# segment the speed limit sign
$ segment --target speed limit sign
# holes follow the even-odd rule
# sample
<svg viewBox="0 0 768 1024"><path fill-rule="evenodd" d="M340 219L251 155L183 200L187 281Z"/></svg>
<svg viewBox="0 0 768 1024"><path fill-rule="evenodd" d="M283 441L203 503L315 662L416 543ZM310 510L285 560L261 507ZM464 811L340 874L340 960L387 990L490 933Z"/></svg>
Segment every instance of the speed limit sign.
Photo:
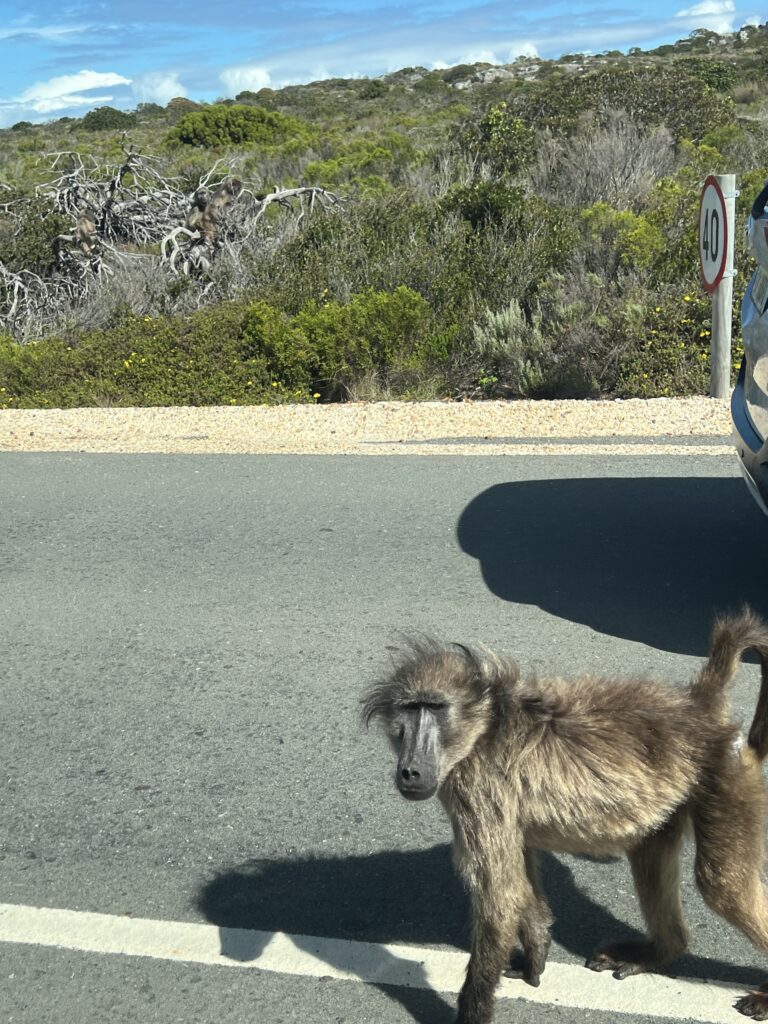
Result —
<svg viewBox="0 0 768 1024"><path fill-rule="evenodd" d="M699 242L701 274L704 288L711 293L716 290L725 273L728 247L728 234L729 228L726 210L726 202L720 185L714 176L710 175L704 183L701 196L699 223Z"/></svg>

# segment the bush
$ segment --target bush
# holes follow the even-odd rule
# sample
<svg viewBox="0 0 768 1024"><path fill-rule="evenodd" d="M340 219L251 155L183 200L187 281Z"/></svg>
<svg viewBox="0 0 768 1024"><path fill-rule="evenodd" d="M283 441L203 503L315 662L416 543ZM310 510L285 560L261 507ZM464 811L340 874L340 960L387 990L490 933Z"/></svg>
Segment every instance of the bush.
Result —
<svg viewBox="0 0 768 1024"><path fill-rule="evenodd" d="M530 163L535 151L535 135L531 127L511 110L505 101L491 107L477 125L471 122L463 125L457 132L457 143L473 156L487 162L496 173L516 175Z"/></svg>
<svg viewBox="0 0 768 1024"><path fill-rule="evenodd" d="M748 105L756 102L764 97L765 93L765 87L763 83L755 81L750 81L735 85L732 91L732 96L735 103L739 105Z"/></svg>
<svg viewBox="0 0 768 1024"><path fill-rule="evenodd" d="M648 126L665 125L676 140L685 139L699 141L706 132L729 122L733 117L733 104L730 98L719 95L698 77L688 74L676 66L655 66L651 67L615 66L580 74L551 78L539 88L521 93L510 107L511 111L532 126L549 127L557 131L572 131L577 128L580 119L587 111L594 111L600 121L607 119L611 111L624 110L634 122Z"/></svg>
<svg viewBox="0 0 768 1024"><path fill-rule="evenodd" d="M326 401L349 397L358 382L374 380L379 388L385 389L394 382L401 386L416 385L425 372L433 369L435 358L446 355L443 338L435 338L435 324L429 306L422 296L405 287L399 287L392 293L368 291L353 296L348 303L330 302L309 305L295 319L296 327L306 336L312 382Z"/></svg>
<svg viewBox="0 0 768 1024"><path fill-rule="evenodd" d="M489 396L534 397L544 381L544 372L542 367L544 346L539 323L528 323L518 302L513 300L507 307L498 312L488 309L472 327L471 359L478 364L475 374L476 384L482 393Z"/></svg>
<svg viewBox="0 0 768 1024"><path fill-rule="evenodd" d="M168 134L168 142L204 148L223 147L233 145L254 144L269 146L281 143L293 136L306 135L306 126L296 119L261 107L238 104L230 105L217 104L201 110L185 114Z"/></svg>
<svg viewBox="0 0 768 1024"><path fill-rule="evenodd" d="M152 120L165 117L166 111L164 107L159 104L152 102L140 102L136 108L136 117L148 120Z"/></svg>
<svg viewBox="0 0 768 1024"><path fill-rule="evenodd" d="M168 102L165 107L165 111L169 121L173 124L177 123L182 117L191 112L201 109L199 104L185 97L175 97Z"/></svg>
<svg viewBox="0 0 768 1024"><path fill-rule="evenodd" d="M736 79L736 70L734 65L709 58L693 57L685 60L682 64L684 71L699 79L716 92L726 92L732 88Z"/></svg>
<svg viewBox="0 0 768 1024"><path fill-rule="evenodd" d="M373 79L363 84L358 93L359 98L363 100L373 100L378 99L385 95L389 91L389 87L379 79Z"/></svg>
<svg viewBox="0 0 768 1024"><path fill-rule="evenodd" d="M25 210L26 214L19 227L0 213L0 260L9 270L17 272L24 270L43 276L48 275L55 268L54 241L58 235L65 232L70 225L69 221L55 209L49 201L35 196L26 202Z"/></svg>
<svg viewBox="0 0 768 1024"><path fill-rule="evenodd" d="M5 389L3 407L68 407L102 405L139 406L237 404L268 400L270 389L268 361L242 341L246 309L233 303L197 313L185 320L174 318L126 317L110 329L83 335L75 346L55 337L22 346L7 340L0 350L0 383Z"/></svg>
<svg viewBox="0 0 768 1024"><path fill-rule="evenodd" d="M0 337L0 408L31 407L221 405L297 402L346 398L360 386L415 388L443 367L450 355L450 337L436 331L433 317L425 300L405 287L390 293L367 292L353 296L348 303L312 303L292 318L264 302L224 304L183 318L126 316L109 329L86 333L75 345L57 337L22 345L7 336Z"/></svg>
<svg viewBox="0 0 768 1024"><path fill-rule="evenodd" d="M81 126L88 131L117 130L123 130L133 127L137 120L135 114L124 112L109 106L95 108L84 115L80 122Z"/></svg>
<svg viewBox="0 0 768 1024"><path fill-rule="evenodd" d="M657 181L673 172L677 162L674 142L665 127L650 128L636 125L625 113L609 112L602 120L592 114L584 115L576 132L566 138L548 131L539 134L532 177L535 190L541 195L570 208L587 206L597 202L605 202L620 208L634 208L644 200Z"/></svg>
<svg viewBox="0 0 768 1024"><path fill-rule="evenodd" d="M456 212L476 229L481 228L491 223L500 224L514 216L518 216L525 199L522 189L497 180L478 181L451 189L442 200L442 207L447 212Z"/></svg>
<svg viewBox="0 0 768 1024"><path fill-rule="evenodd" d="M624 326L627 333L627 347L620 359L616 392L619 397L638 397L645 398L701 394L708 394L710 373L711 313L709 298L694 290L684 294L669 294L656 306L628 305L623 312Z"/></svg>

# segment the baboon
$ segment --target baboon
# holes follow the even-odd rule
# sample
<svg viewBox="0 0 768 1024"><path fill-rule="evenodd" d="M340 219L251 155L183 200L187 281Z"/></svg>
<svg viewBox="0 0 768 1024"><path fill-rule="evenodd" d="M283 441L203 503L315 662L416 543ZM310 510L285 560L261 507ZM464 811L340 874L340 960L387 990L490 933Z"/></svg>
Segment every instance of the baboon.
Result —
<svg viewBox="0 0 768 1024"><path fill-rule="evenodd" d="M99 246L96 221L96 215L92 209L84 208L78 212L74 235L75 242L83 254L90 257L94 256Z"/></svg>
<svg viewBox="0 0 768 1024"><path fill-rule="evenodd" d="M611 970L617 979L662 967L686 949L689 936L682 914L679 886L679 850L686 826L691 825L696 843L696 882L708 905L768 953L768 895L761 879L766 798L760 765L768 751L768 628L746 607L740 614L715 621L709 658L687 688L673 688L646 678L577 677L572 679L524 677L515 662L459 645L442 646L430 640L412 642L387 679L374 685L363 699L363 722L380 719L397 754L396 785L403 797L420 801L437 794L454 827L454 861L470 893L472 910L471 955L458 1003L457 1024L486 1024L492 1020L495 989L503 972L537 986L547 958L553 919L537 878L536 850L609 857L626 851L648 931L646 940L605 946L586 963L593 971ZM762 679L756 710L746 743L730 717L725 692L746 649L759 653ZM768 982L736 1003L738 1011L757 1020L768 1020Z"/></svg>
<svg viewBox="0 0 768 1024"><path fill-rule="evenodd" d="M192 205L185 222L185 228L191 232L199 231L202 242L214 248L218 242L220 227L220 217L224 209L239 196L243 189L242 182L234 178L228 178L212 194L203 186L197 189L193 196Z"/></svg>

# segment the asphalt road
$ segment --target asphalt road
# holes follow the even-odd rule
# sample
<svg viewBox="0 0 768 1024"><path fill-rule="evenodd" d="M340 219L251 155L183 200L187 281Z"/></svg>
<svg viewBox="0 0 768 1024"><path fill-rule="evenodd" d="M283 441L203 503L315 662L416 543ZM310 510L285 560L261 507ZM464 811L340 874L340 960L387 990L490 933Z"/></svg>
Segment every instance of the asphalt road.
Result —
<svg viewBox="0 0 768 1024"><path fill-rule="evenodd" d="M768 616L768 526L747 496L734 460L696 454L682 456L358 457L5 454L0 456L0 902L364 942L467 949L467 903L450 867L449 829L436 802L411 806L395 795L385 744L357 725L359 691L382 670L405 632L425 631L445 639L488 643L538 671L644 672L683 682L700 662L712 613L748 601ZM161 960L6 942L0 945L0 1021L29 1024L294 1022L450 1024L454 997L430 991ZM626 866L546 857L544 877L557 916L552 961L577 965L603 938L625 934L641 924ZM696 949L675 967L680 975L747 984L761 979L763 961L746 940L711 915L686 880L686 906ZM577 1011L553 991L551 1004L500 1001L498 1022L647 1020L642 1012ZM734 690L737 712L749 719L756 696L756 667L745 667Z"/></svg>

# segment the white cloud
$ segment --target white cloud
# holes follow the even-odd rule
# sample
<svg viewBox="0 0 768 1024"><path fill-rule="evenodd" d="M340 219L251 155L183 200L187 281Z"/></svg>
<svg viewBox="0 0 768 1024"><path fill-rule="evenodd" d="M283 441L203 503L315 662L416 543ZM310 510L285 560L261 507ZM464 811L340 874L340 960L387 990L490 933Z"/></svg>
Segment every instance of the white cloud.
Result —
<svg viewBox="0 0 768 1024"><path fill-rule="evenodd" d="M458 63L463 64L485 63L494 64L503 63L494 52L489 49L467 51L460 57Z"/></svg>
<svg viewBox="0 0 768 1024"><path fill-rule="evenodd" d="M27 26L24 20L20 20L17 24L13 26L0 28L0 39L13 39L19 37L29 37L54 42L68 36L76 35L86 29L86 25L58 26L54 25L37 28L31 25Z"/></svg>
<svg viewBox="0 0 768 1024"><path fill-rule="evenodd" d="M270 75L265 68L255 65L242 65L226 69L220 74L219 79L233 96L242 91L257 91L262 88L269 87L271 82Z"/></svg>
<svg viewBox="0 0 768 1024"><path fill-rule="evenodd" d="M51 114L59 111L76 107L92 107L111 103L114 96L110 94L85 96L77 94L68 94L56 97L35 99L35 102L20 104L36 114Z"/></svg>
<svg viewBox="0 0 768 1024"><path fill-rule="evenodd" d="M7 125L19 119L30 120L42 120L47 115L78 108L90 108L113 101L113 94L101 92L93 95L93 90L130 85L132 81L116 73L83 70L74 74L55 77L32 85L16 96L8 98L0 98L0 124Z"/></svg>
<svg viewBox="0 0 768 1024"><path fill-rule="evenodd" d="M702 0L704 1L677 12L675 17L687 20L692 23L692 28L704 28L722 34L734 31L735 0Z"/></svg>
<svg viewBox="0 0 768 1024"><path fill-rule="evenodd" d="M0 101L5 105L15 105L26 108L37 114L46 114L73 107L88 106L108 102L112 99L112 95L85 96L81 94L90 90L130 84L131 80L115 73L103 73L87 70L83 70L75 74L55 77L46 81L35 83L18 96L6 101Z"/></svg>
<svg viewBox="0 0 768 1024"><path fill-rule="evenodd" d="M509 52L506 63L513 63L519 57L538 57L538 51L536 45L531 41L525 41L515 45Z"/></svg>
<svg viewBox="0 0 768 1024"><path fill-rule="evenodd" d="M74 74L55 77L44 82L35 83L23 92L17 99L21 102L30 102L40 99L48 100L82 91L120 85L129 85L131 80L115 73L104 73L87 70L83 70Z"/></svg>
<svg viewBox="0 0 768 1024"><path fill-rule="evenodd" d="M179 80L177 74L173 72L154 71L146 73L133 80L132 85L132 92L137 102L150 102L164 105L174 98L187 96L187 90Z"/></svg>

